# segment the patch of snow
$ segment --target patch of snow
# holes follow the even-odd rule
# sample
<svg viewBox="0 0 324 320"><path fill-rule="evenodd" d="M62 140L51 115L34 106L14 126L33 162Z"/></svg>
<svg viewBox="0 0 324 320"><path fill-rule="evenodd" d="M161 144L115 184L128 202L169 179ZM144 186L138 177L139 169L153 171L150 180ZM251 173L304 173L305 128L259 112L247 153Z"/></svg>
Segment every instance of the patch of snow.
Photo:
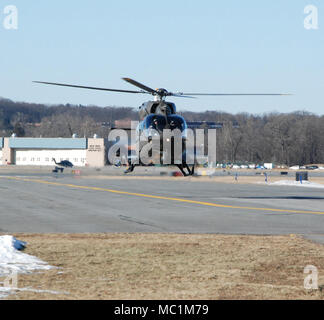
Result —
<svg viewBox="0 0 324 320"><path fill-rule="evenodd" d="M314 183L307 181L303 181L302 184L298 181L286 180L279 180L281 181L271 182L273 183L268 183L268 185L281 186L291 186L302 187L319 188L324 188L324 185L322 184Z"/></svg>
<svg viewBox="0 0 324 320"><path fill-rule="evenodd" d="M17 291L22 292L44 293L46 293L56 295L62 294L66 295L70 295L69 294L68 292L62 292L50 290L43 290L28 288L16 288L0 287L0 299L6 298L8 296L16 293Z"/></svg>
<svg viewBox="0 0 324 320"><path fill-rule="evenodd" d="M33 256L23 253L18 250L22 250L25 247L26 243L20 241L11 236L5 235L7 236L0 236L0 276L5 276L13 272L20 273L29 273L35 270L48 270L53 268L43 261Z"/></svg>
<svg viewBox="0 0 324 320"><path fill-rule="evenodd" d="M5 287L1 287L0 285L0 299L6 298L8 296L14 293L12 288Z"/></svg>
<svg viewBox="0 0 324 320"><path fill-rule="evenodd" d="M26 247L26 243L18 240L12 236L8 235L0 236L0 277L7 277L14 274L23 274L30 273L36 270L48 270L54 268L36 257L20 252ZM0 283L0 299L10 294L16 290L22 290L24 289L19 289L1 286Z"/></svg>

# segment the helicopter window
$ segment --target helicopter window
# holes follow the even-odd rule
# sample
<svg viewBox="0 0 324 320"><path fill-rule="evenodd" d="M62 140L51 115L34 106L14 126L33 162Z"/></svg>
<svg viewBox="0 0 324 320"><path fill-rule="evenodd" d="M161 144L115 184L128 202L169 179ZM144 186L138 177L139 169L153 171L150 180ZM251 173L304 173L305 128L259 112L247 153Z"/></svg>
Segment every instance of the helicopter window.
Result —
<svg viewBox="0 0 324 320"><path fill-rule="evenodd" d="M187 127L186 123L182 117L172 117L169 122L170 128L171 130L178 129L182 131L183 131L188 128Z"/></svg>
<svg viewBox="0 0 324 320"><path fill-rule="evenodd" d="M165 128L166 122L164 118L155 118L152 123L151 126L154 129L161 130L161 131Z"/></svg>
<svg viewBox="0 0 324 320"><path fill-rule="evenodd" d="M172 108L168 105L166 109L166 113L167 115L171 115L173 112Z"/></svg>
<svg viewBox="0 0 324 320"><path fill-rule="evenodd" d="M165 128L166 124L166 122L165 117L161 116L148 116L146 120L145 127L151 129L153 129L161 131Z"/></svg>
<svg viewBox="0 0 324 320"><path fill-rule="evenodd" d="M151 109L151 113L157 113L157 110L159 106L159 103L156 103L152 105Z"/></svg>
<svg viewBox="0 0 324 320"><path fill-rule="evenodd" d="M147 117L144 121L144 128L147 129L153 129L158 131L162 131L167 128L167 127L171 129L171 130L178 129L182 132L187 129L187 126L185 121L182 117L178 116L169 116L167 122L168 120L168 127L167 125L165 116L156 115L152 115Z"/></svg>

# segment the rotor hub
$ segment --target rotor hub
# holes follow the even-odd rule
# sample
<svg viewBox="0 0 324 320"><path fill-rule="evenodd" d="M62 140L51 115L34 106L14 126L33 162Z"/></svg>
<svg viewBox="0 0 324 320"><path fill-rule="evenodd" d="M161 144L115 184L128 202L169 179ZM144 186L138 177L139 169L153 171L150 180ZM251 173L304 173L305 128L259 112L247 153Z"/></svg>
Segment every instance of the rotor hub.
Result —
<svg viewBox="0 0 324 320"><path fill-rule="evenodd" d="M163 97L165 97L169 95L169 93L166 89L162 88L158 88L157 90L156 88L156 94L162 98Z"/></svg>

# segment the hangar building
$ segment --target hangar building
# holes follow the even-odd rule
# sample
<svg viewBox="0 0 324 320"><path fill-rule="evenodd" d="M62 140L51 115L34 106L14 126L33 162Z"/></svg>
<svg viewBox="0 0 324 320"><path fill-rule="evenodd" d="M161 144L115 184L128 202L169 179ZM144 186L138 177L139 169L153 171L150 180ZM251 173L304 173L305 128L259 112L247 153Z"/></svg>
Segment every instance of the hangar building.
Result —
<svg viewBox="0 0 324 320"><path fill-rule="evenodd" d="M12 137L10 138L0 138L0 165L22 165L45 166L50 166L55 165L53 158L58 162L64 160L68 160L73 163L75 167L82 167L86 166L93 167L103 167L106 163L106 141L102 138L22 138Z"/></svg>

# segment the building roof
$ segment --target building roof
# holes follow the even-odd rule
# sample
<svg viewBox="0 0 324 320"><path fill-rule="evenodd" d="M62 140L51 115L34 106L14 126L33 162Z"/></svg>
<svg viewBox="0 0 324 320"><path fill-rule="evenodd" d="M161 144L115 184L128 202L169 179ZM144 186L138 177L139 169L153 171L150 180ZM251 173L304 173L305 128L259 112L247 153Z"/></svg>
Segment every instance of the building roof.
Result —
<svg viewBox="0 0 324 320"><path fill-rule="evenodd" d="M87 149L87 138L15 138L9 138L9 147L13 149Z"/></svg>

